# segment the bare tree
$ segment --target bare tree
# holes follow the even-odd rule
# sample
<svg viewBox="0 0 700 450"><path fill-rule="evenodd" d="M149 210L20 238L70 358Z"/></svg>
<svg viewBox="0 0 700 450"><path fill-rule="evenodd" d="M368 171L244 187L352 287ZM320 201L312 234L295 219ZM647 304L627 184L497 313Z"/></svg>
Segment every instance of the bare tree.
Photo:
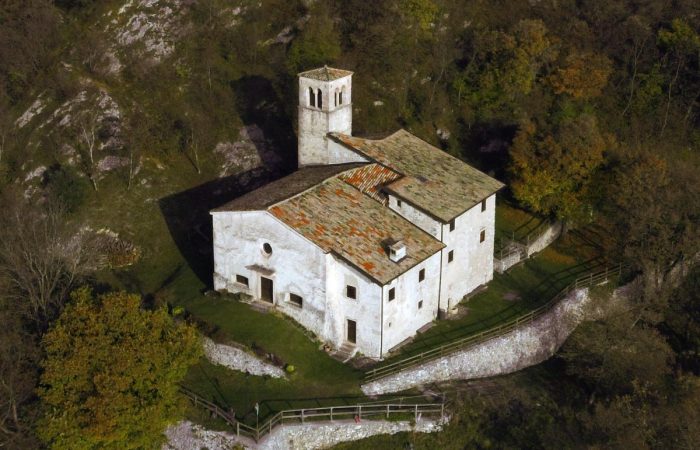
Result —
<svg viewBox="0 0 700 450"><path fill-rule="evenodd" d="M21 198L4 199L4 213L0 221L0 227L3 231L0 235L0 283L9 306L14 309L38 330L43 330L60 311L70 291L75 288L80 279L95 267L95 254L93 234L79 232L66 221L61 208L46 204L42 207L30 205Z"/></svg>
<svg viewBox="0 0 700 450"><path fill-rule="evenodd" d="M83 153L82 158L85 171L92 184L95 191L98 191L98 172L95 160L95 154L97 142L97 129L98 119L94 113L87 112L79 119L79 135L80 147Z"/></svg>

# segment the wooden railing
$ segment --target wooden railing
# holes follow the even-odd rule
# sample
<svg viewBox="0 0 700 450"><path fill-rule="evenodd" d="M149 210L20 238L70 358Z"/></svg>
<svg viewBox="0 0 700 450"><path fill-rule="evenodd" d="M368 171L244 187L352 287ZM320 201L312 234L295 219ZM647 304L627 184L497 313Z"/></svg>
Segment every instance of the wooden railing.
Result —
<svg viewBox="0 0 700 450"><path fill-rule="evenodd" d="M237 436L247 437L257 442L276 427L283 424L303 424L307 422L352 419L358 421L372 417L384 417L388 420L391 415L412 415L416 420L421 416L435 416L444 417L446 404L444 400L438 403L372 403L288 410L278 412L258 426L249 426L235 419L233 415L214 403L203 399L189 389L181 387L181 393L187 397L195 406L206 409L230 425Z"/></svg>
<svg viewBox="0 0 700 450"><path fill-rule="evenodd" d="M541 306L523 315L492 328L470 336L458 339L440 346L377 368L372 369L366 372L364 378L365 382L370 382L448 355L457 351L466 349L505 334L523 325L531 322L543 315L554 305L573 291L579 288L596 285L620 276L623 266L618 265L613 267L578 278L560 291L551 299Z"/></svg>

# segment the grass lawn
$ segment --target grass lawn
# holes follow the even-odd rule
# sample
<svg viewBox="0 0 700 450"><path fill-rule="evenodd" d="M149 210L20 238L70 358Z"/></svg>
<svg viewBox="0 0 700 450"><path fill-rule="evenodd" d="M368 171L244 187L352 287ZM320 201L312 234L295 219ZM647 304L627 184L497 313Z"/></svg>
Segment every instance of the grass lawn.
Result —
<svg viewBox="0 0 700 450"><path fill-rule="evenodd" d="M507 201L498 197L496 209L496 225L495 236L496 248L506 239L523 240L531 233L548 223L545 219L531 214L521 209L517 208Z"/></svg>
<svg viewBox="0 0 700 450"><path fill-rule="evenodd" d="M387 363L437 347L446 342L478 333L523 314L539 306L549 300L571 282L591 271L602 269L606 263L599 256L599 248L579 233L569 233L534 257L512 268L504 274L495 274L487 289L462 302L462 306L467 308L467 313L462 318L438 321L434 327L419 335L410 343L400 349L398 353L387 359Z"/></svg>

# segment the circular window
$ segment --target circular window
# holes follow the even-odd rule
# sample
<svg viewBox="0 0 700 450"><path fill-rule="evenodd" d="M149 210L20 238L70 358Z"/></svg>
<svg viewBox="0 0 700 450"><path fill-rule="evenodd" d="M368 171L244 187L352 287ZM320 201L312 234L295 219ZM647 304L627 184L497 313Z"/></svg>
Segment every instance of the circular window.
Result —
<svg viewBox="0 0 700 450"><path fill-rule="evenodd" d="M268 243L264 243L262 249L263 247L263 251L266 255L270 255L272 252L272 248L270 244Z"/></svg>

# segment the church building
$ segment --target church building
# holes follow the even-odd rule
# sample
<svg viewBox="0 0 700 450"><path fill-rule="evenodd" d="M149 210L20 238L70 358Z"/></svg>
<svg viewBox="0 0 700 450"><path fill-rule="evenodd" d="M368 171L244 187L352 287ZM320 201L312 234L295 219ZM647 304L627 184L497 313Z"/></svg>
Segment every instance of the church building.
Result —
<svg viewBox="0 0 700 450"><path fill-rule="evenodd" d="M325 67L299 74L298 137L298 171L240 197L212 211L214 246L214 285L216 290L247 294L255 300L273 305L335 348L351 346L366 356L379 359L455 306L466 295L492 279L496 193L503 184L403 129L377 141L352 136L352 72Z"/></svg>

